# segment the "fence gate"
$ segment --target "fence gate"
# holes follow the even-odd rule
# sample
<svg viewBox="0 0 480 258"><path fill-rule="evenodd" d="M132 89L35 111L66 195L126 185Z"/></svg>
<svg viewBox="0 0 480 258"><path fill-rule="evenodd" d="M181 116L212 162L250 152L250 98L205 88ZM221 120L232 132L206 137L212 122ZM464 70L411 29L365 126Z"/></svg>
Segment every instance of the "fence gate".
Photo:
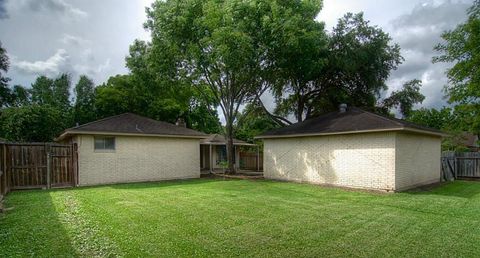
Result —
<svg viewBox="0 0 480 258"><path fill-rule="evenodd" d="M76 149L74 145L46 144L27 143L25 144L7 144L6 152L7 160L7 173L9 186L11 190L20 189L63 187L74 186L76 181Z"/></svg>
<svg viewBox="0 0 480 258"><path fill-rule="evenodd" d="M467 152L463 153L447 152L443 152L442 155L442 176L445 181L450 180L458 178L480 178L480 152Z"/></svg>

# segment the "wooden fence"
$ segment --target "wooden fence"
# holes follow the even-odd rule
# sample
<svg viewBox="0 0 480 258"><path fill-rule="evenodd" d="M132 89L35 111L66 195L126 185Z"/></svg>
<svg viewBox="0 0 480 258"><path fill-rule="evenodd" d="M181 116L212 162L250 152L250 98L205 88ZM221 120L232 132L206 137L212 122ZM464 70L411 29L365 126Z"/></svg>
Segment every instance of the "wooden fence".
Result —
<svg viewBox="0 0 480 258"><path fill-rule="evenodd" d="M7 183L6 168L6 146L4 143L0 143L0 203L3 198L3 196L7 194L9 190L8 187ZM0 211L1 209L1 202L0 204Z"/></svg>
<svg viewBox="0 0 480 258"><path fill-rule="evenodd" d="M245 152L241 151L239 155L240 157L240 161L239 166L240 164L240 169L247 170L263 171L263 153L258 153L258 156L256 152Z"/></svg>
<svg viewBox="0 0 480 258"><path fill-rule="evenodd" d="M443 152L442 155L442 176L444 180L450 180L458 178L480 178L480 152L467 152L463 153L447 152Z"/></svg>
<svg viewBox="0 0 480 258"><path fill-rule="evenodd" d="M4 184L2 188L5 192L10 190L40 188L65 187L75 186L77 181L77 158L76 145L66 145L50 143L8 143L3 145L3 160L2 164L4 169Z"/></svg>

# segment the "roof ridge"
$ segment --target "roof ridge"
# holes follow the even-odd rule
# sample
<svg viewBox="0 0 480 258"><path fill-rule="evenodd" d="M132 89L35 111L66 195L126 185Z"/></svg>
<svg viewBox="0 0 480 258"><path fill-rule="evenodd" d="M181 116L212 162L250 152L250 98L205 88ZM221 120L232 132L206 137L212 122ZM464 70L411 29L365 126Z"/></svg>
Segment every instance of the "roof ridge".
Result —
<svg viewBox="0 0 480 258"><path fill-rule="evenodd" d="M133 113L127 112L125 113L124 113L112 116L107 117L93 121L83 124L65 129L64 132L70 130L81 128L95 123L109 120L123 115L131 114Z"/></svg>
<svg viewBox="0 0 480 258"><path fill-rule="evenodd" d="M152 118L140 115L133 113L128 112L123 114L129 114L145 119L155 122L165 124L170 126L174 126L180 128L186 129L189 130L196 131L196 130L186 127L176 126L178 125L169 122L157 120Z"/></svg>
<svg viewBox="0 0 480 258"><path fill-rule="evenodd" d="M375 116L384 120L392 122L398 125L399 125L404 128L405 126L406 125L401 122L396 120L396 118L392 118L381 115L373 112L367 111L363 109L356 107L352 107L352 109L356 109L361 111Z"/></svg>

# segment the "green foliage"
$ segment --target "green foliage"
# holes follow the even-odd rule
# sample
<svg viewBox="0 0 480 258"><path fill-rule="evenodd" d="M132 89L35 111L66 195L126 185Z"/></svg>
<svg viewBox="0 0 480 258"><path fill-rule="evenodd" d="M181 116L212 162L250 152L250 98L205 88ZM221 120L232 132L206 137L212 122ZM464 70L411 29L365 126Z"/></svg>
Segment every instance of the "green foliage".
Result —
<svg viewBox="0 0 480 258"><path fill-rule="evenodd" d="M332 34L328 35L328 43L326 51L320 32L317 36L318 43L312 45L316 65L316 72L309 77L302 76L301 79L309 78L309 83L297 84L301 87L293 89L291 84L286 84L276 89L277 103L276 113L285 117L291 114L295 114L296 120L299 121L337 109L338 105L342 103L367 108L375 107L380 92L387 88L385 83L391 71L395 69L403 60L400 54L400 49L398 45L391 42L391 37L377 26L373 26L363 18L363 13L355 14L348 13L338 21L337 25L333 30ZM303 48L304 55L308 55L313 51L309 48ZM297 67L303 72L303 67ZM287 96L283 96L286 91Z"/></svg>
<svg viewBox="0 0 480 258"><path fill-rule="evenodd" d="M95 106L95 86L92 80L86 76L82 75L79 80L74 89L76 98L75 99L73 114L73 118L75 123L83 124L89 122L94 121L97 117Z"/></svg>
<svg viewBox="0 0 480 258"><path fill-rule="evenodd" d="M16 107L27 105L30 103L31 103L31 90L24 87L20 85L15 85L13 88L12 93L12 97L13 95L11 106Z"/></svg>
<svg viewBox="0 0 480 258"><path fill-rule="evenodd" d="M269 0L263 1L240 1L192 0L180 1L168 0L155 2L147 12L148 19L144 26L151 31L152 43L135 42L133 46L140 54L129 60L133 67L146 67L156 72L156 80L181 85L195 86L205 101L211 105L219 105L226 120L225 129L228 142L227 154L231 170L233 170L233 149L232 140L234 133L234 125L240 106L251 101L267 86L278 82L273 71L278 68L284 75L284 80L292 79L296 73L308 76L317 68L309 61L316 62L315 57L312 57L301 49L316 50L314 44L322 44L321 38L323 25L314 21L321 7L321 1L298 1L294 0L280 1ZM296 64L310 71L292 70ZM148 65L142 65L142 56L146 58ZM301 53L303 58L293 58Z"/></svg>
<svg viewBox="0 0 480 258"><path fill-rule="evenodd" d="M51 79L45 76L38 76L32 86L31 92L32 94L32 102L39 105L54 105L53 84L54 80Z"/></svg>
<svg viewBox="0 0 480 258"><path fill-rule="evenodd" d="M69 75L67 74L62 74L56 78L53 82L52 86L53 106L57 107L58 108L64 112L68 112L71 110L69 110L71 106L70 98L71 80Z"/></svg>
<svg viewBox="0 0 480 258"><path fill-rule="evenodd" d="M134 86L130 79L130 76L126 75L117 75L109 78L107 82L95 88L96 93L95 106L97 110L97 116L100 118L116 115L127 112L133 107L133 103L136 96L132 90Z"/></svg>
<svg viewBox="0 0 480 258"><path fill-rule="evenodd" d="M470 132L480 135L480 48L478 47L480 44L480 1L476 0L473 5L468 11L468 18L466 22L457 26L454 30L445 32L442 37L446 42L436 46L436 50L442 54L432 60L435 62L444 62L453 63L453 67L447 70L447 75L450 83L444 87L449 99L449 101L454 104L456 109L465 119L462 121Z"/></svg>
<svg viewBox="0 0 480 258"><path fill-rule="evenodd" d="M458 120L451 107L444 107L439 110L434 108L429 109L425 108L421 108L417 110L412 110L406 118L406 120L417 124L440 130L450 131L454 131L457 125Z"/></svg>
<svg viewBox="0 0 480 258"><path fill-rule="evenodd" d="M467 128L465 127L463 122L465 118L455 109L444 107L440 109L430 108L432 109L423 108L410 112L406 119L406 120L414 123L420 125L444 131L450 136L444 138L442 142L442 150L459 151L463 151L467 150L465 143L464 135Z"/></svg>
<svg viewBox="0 0 480 258"><path fill-rule="evenodd" d="M19 107L14 107L3 109L0 118L0 127L1 137L5 138L12 141L29 142L42 142L51 141L65 129L65 125L61 111L56 108L49 105L43 105L33 104Z"/></svg>
<svg viewBox="0 0 480 258"><path fill-rule="evenodd" d="M51 79L45 76L41 76L37 77L35 82L32 84L32 88L31 92L32 96L32 102L39 105L49 105L57 108L65 112L68 112L71 105L70 102L70 94L71 82L68 74L60 74L56 79Z"/></svg>
<svg viewBox="0 0 480 258"><path fill-rule="evenodd" d="M425 98L426 97L422 94L420 92L422 81L415 79L404 84L402 90L398 91L393 91L390 96L383 101L383 107L388 109L393 108L399 108L401 113L404 118L409 116L412 112L413 108L413 104L422 103Z"/></svg>
<svg viewBox="0 0 480 258"><path fill-rule="evenodd" d="M265 132L280 127L269 115L264 112L263 108L258 105L252 103L247 105L239 116L236 125L236 133L235 137L242 140L253 143L255 142L254 137L260 134ZM260 141L256 143L262 143Z"/></svg>
<svg viewBox="0 0 480 258"><path fill-rule="evenodd" d="M9 60L6 51L2 46L1 41L0 43L0 108L7 106L12 102L12 97L10 89L8 87L8 83L10 80L7 76L6 78L4 73L8 72L9 66Z"/></svg>

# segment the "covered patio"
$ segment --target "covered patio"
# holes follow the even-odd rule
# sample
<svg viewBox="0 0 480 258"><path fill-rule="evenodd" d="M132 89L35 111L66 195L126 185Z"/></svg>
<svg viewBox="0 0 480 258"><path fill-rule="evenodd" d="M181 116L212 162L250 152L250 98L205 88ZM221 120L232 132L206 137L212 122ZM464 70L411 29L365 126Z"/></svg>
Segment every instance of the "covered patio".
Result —
<svg viewBox="0 0 480 258"><path fill-rule="evenodd" d="M203 174L218 171L223 171L227 161L226 150L226 141L225 137L219 134L212 134L207 138L200 141L200 159L201 171ZM235 138L233 141L235 151L234 160L235 161L234 166L237 171L263 171L262 158L260 154L258 145L249 143Z"/></svg>

